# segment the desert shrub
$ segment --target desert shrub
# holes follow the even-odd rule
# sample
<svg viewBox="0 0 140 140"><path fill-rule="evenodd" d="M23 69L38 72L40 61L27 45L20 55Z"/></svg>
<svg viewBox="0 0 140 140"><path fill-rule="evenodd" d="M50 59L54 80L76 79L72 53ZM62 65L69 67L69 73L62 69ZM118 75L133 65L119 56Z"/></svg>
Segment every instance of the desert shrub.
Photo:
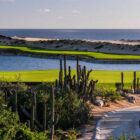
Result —
<svg viewBox="0 0 140 140"><path fill-rule="evenodd" d="M109 101L116 102L116 101L121 99L121 95L120 92L117 92L113 90L106 90L105 99L107 101Z"/></svg>
<svg viewBox="0 0 140 140"><path fill-rule="evenodd" d="M56 131L56 135L58 140L76 140L76 139L79 134L75 129L72 129L68 131L67 132L59 129L59 130Z"/></svg>
<svg viewBox="0 0 140 140"><path fill-rule="evenodd" d="M98 45L100 46L96 46L95 49L100 49L104 47L104 45Z"/></svg>
<svg viewBox="0 0 140 140"><path fill-rule="evenodd" d="M93 92L93 97L97 97L98 96L103 98L104 96L105 98L106 90L108 90L101 85L96 85L94 93Z"/></svg>
<svg viewBox="0 0 140 140"><path fill-rule="evenodd" d="M3 140L49 140L48 135L47 137L45 133L37 132L33 132L28 128L27 128L26 124L19 123L19 119L18 116L13 113L9 110L3 110L5 109L1 110L0 111L0 139Z"/></svg>
<svg viewBox="0 0 140 140"><path fill-rule="evenodd" d="M124 134L120 137L109 138L106 140L135 140L140 139L140 137L138 137L128 134Z"/></svg>
<svg viewBox="0 0 140 140"><path fill-rule="evenodd" d="M88 104L84 103L83 102L78 96L77 93L70 91L70 90L66 92L65 91L57 90L57 92L55 94L55 127L58 128L62 129L64 130L84 123L88 121L89 120L89 116L90 108ZM46 102L47 110L47 126L48 130L50 128L51 112L51 84L47 84L45 83L36 87L35 94L36 92L37 108L37 118L42 125L43 121L44 103L45 102ZM33 94L30 92L25 91L22 91L18 92L18 111L20 116L20 120L23 121L24 121L27 119L24 115L20 110L20 105L24 106L24 107L29 113L31 112L32 104L32 98ZM13 106L14 102L14 98L12 95L9 100L9 102L8 107Z"/></svg>
<svg viewBox="0 0 140 140"><path fill-rule="evenodd" d="M5 104L4 95L2 91L0 91L0 109L4 108L5 106Z"/></svg>
<svg viewBox="0 0 140 140"><path fill-rule="evenodd" d="M120 92L118 92L114 90L106 88L104 88L101 84L100 86L96 86L94 94L92 96L95 100L96 97L100 97L107 102L109 101L116 102L116 101L121 99L121 95Z"/></svg>
<svg viewBox="0 0 140 140"><path fill-rule="evenodd" d="M86 103L83 103L81 99L79 99L77 94L74 92L70 91L66 92L68 93L62 92L57 95L59 95L58 99L57 100L56 107L56 111L58 122L57 121L58 126L61 126L66 129L67 128L76 126L80 124L85 123L88 121L89 117L90 108L89 107ZM60 96L61 94L64 96Z"/></svg>

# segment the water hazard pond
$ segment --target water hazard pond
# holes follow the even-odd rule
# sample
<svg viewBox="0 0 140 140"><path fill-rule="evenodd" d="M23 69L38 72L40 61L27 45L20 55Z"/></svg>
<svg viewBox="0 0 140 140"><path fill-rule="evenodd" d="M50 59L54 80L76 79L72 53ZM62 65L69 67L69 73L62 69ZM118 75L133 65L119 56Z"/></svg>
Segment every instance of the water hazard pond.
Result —
<svg viewBox="0 0 140 140"><path fill-rule="evenodd" d="M33 70L40 70L55 69L59 69L59 59L55 59L37 58L21 56L2 56L1 54L0 59L0 71L16 71ZM86 69L99 70L105 70L122 71L140 71L140 64L101 64L85 62L80 61L80 65L83 66L85 65L88 68ZM72 69L76 69L76 61L74 60L67 60L67 66L69 66L70 65Z"/></svg>

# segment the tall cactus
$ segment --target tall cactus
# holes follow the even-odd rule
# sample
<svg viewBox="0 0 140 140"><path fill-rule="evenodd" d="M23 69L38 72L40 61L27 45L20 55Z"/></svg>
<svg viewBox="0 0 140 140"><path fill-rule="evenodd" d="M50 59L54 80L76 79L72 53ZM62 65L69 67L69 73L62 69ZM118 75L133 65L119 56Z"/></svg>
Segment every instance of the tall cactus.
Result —
<svg viewBox="0 0 140 140"><path fill-rule="evenodd" d="M77 75L78 77L79 69L79 57L77 55ZM78 82L78 78L77 76L77 80Z"/></svg>
<svg viewBox="0 0 140 140"><path fill-rule="evenodd" d="M74 74L73 79L73 90L77 89L76 88L76 76Z"/></svg>
<svg viewBox="0 0 140 140"><path fill-rule="evenodd" d="M59 85L61 88L62 90L63 82L63 72L62 59L60 59L60 66L59 79Z"/></svg>
<svg viewBox="0 0 140 140"><path fill-rule="evenodd" d="M68 83L70 88L72 88L72 84L71 71L71 67L69 65L69 69L68 80L69 80Z"/></svg>
<svg viewBox="0 0 140 140"><path fill-rule="evenodd" d="M71 67L69 65L69 73L68 74L70 80L71 77Z"/></svg>
<svg viewBox="0 0 140 140"><path fill-rule="evenodd" d="M43 130L46 131L46 102L44 102L44 107L43 120Z"/></svg>
<svg viewBox="0 0 140 140"><path fill-rule="evenodd" d="M56 89L58 86L58 80L56 78L55 85Z"/></svg>
<svg viewBox="0 0 140 140"><path fill-rule="evenodd" d="M54 92L55 92L53 87L52 85L52 89L51 100L51 105L52 103L51 110L51 140L55 139L54 138L54 124L55 110L55 97Z"/></svg>
<svg viewBox="0 0 140 140"><path fill-rule="evenodd" d="M77 55L77 85L76 89L77 93L79 90L79 86L80 82L79 84L80 80L79 69L79 57Z"/></svg>
<svg viewBox="0 0 140 140"><path fill-rule="evenodd" d="M87 79L86 70L86 66L84 66L84 94L86 94L87 84Z"/></svg>
<svg viewBox="0 0 140 140"><path fill-rule="evenodd" d="M32 112L31 125L31 129L34 130L35 119L36 111L36 96L35 92L31 93L33 94L32 101Z"/></svg>
<svg viewBox="0 0 140 140"><path fill-rule="evenodd" d="M30 128L31 128L30 124L30 120L27 120L27 127Z"/></svg>
<svg viewBox="0 0 140 140"><path fill-rule="evenodd" d="M66 60L66 56L64 54L64 69L65 79L67 76L67 71Z"/></svg>
<svg viewBox="0 0 140 140"><path fill-rule="evenodd" d="M14 95L14 100L15 104L14 102L14 109L16 115L18 113L18 109L17 96L17 90L15 90Z"/></svg>
<svg viewBox="0 0 140 140"><path fill-rule="evenodd" d="M122 90L124 87L124 75L122 71L121 73L121 80Z"/></svg>
<svg viewBox="0 0 140 140"><path fill-rule="evenodd" d="M139 88L139 76L137 79L137 88Z"/></svg>
<svg viewBox="0 0 140 140"><path fill-rule="evenodd" d="M133 84L134 92L135 94L136 86L136 70L134 73L134 79Z"/></svg>

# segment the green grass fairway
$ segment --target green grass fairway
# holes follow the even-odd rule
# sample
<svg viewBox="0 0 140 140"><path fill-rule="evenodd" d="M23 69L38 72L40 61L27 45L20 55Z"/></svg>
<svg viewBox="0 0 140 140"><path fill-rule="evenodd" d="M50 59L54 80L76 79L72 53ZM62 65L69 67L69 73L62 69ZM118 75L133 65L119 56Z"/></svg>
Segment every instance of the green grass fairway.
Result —
<svg viewBox="0 0 140 140"><path fill-rule="evenodd" d="M35 70L33 71L26 71L8 72L0 72L0 79L2 80L15 81L32 82L52 82L56 80L56 77L58 80L59 70ZM121 72L119 71L93 71L91 74L90 80L91 79L98 80L99 82L99 84L103 84L105 87L114 88L115 86L114 87L115 82L121 82ZM133 77L133 72L131 71L125 71L124 74L124 81L125 87L132 85ZM137 77L140 77L140 72L137 72ZM73 70L72 73L73 75L75 72L75 70Z"/></svg>
<svg viewBox="0 0 140 140"><path fill-rule="evenodd" d="M39 53L54 54L62 54L77 55L81 55L88 56L99 59L140 59L140 56L138 55L127 55L111 54L104 53L92 52L76 51L68 51L52 50L47 50L39 48L33 47L24 47L8 46L0 46L0 49L4 48L7 49L14 49L19 50L23 52L35 53Z"/></svg>

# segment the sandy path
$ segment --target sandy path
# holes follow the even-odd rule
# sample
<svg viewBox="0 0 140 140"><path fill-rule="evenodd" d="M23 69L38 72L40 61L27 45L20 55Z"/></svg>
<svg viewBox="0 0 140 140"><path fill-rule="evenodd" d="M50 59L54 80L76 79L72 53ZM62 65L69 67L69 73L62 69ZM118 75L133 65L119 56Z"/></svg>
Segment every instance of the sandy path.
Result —
<svg viewBox="0 0 140 140"><path fill-rule="evenodd" d="M140 136L139 119L140 121L140 106L135 106L137 107L130 107L126 109L123 109L109 113L102 118L98 123L96 137L95 139L98 140L105 140L110 137L113 137L118 136L118 137L122 136L123 133L126 133L138 136Z"/></svg>

